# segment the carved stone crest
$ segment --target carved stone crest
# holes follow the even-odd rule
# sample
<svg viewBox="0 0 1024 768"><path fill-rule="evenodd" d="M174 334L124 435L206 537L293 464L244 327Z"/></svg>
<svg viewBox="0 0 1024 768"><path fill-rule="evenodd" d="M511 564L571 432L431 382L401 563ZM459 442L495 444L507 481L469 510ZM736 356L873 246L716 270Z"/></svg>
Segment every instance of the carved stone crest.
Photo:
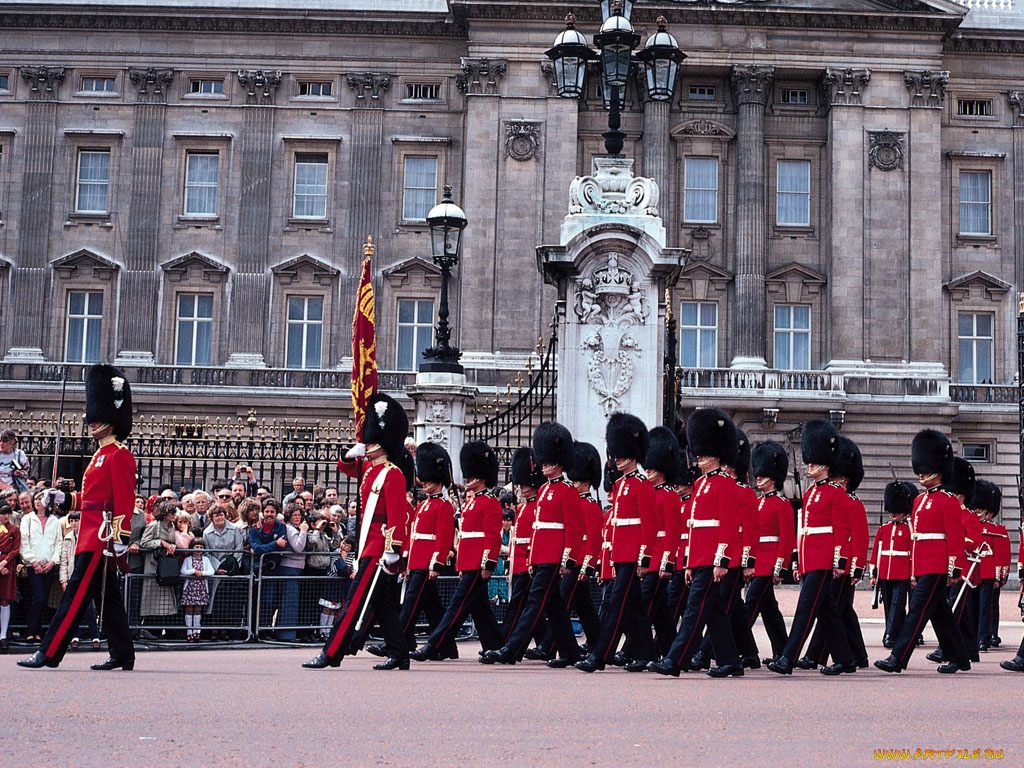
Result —
<svg viewBox="0 0 1024 768"><path fill-rule="evenodd" d="M570 185L569 214L589 213L626 214L658 216L657 207L660 193L656 183L652 179L632 176L633 159L628 158L599 157L594 159L598 169L596 175L576 177Z"/></svg>
<svg viewBox="0 0 1024 768"><path fill-rule="evenodd" d="M434 400L429 403L428 408L427 417L428 421L436 423L443 423L448 424L451 420L451 404L443 400Z"/></svg>
<svg viewBox="0 0 1024 768"><path fill-rule="evenodd" d="M440 445L447 450L449 446L449 431L447 427L443 426L432 426L428 431L426 437L427 441Z"/></svg>
<svg viewBox="0 0 1024 768"><path fill-rule="evenodd" d="M173 70L169 69L158 70L154 66L144 69L129 69L129 80L138 87L139 96L161 96L173 80Z"/></svg>
<svg viewBox="0 0 1024 768"><path fill-rule="evenodd" d="M392 77L391 74L366 72L358 74L350 74L346 76L347 85L354 90L357 100L364 100L368 91L372 101L379 100L383 93L389 88Z"/></svg>
<svg viewBox="0 0 1024 768"><path fill-rule="evenodd" d="M536 122L518 121L510 121L505 123L505 138L504 147L506 156L520 162L525 162L535 157L539 147L540 124Z"/></svg>
<svg viewBox="0 0 1024 768"><path fill-rule="evenodd" d="M721 124L715 121L707 119L695 119L685 124L678 132L682 135L705 136L722 136L731 137L731 132Z"/></svg>
<svg viewBox="0 0 1024 768"><path fill-rule="evenodd" d="M31 98L38 99L51 99L56 98L56 91L65 78L65 67L39 66L21 67L20 73L23 80L30 85Z"/></svg>
<svg viewBox="0 0 1024 768"><path fill-rule="evenodd" d="M869 69L855 69L851 68L839 69L827 68L822 81L829 105L862 105L862 93L870 80L871 74Z"/></svg>
<svg viewBox="0 0 1024 768"><path fill-rule="evenodd" d="M271 71L257 70L239 70L238 75L239 82L246 90L248 103L271 104L282 79L281 70Z"/></svg>
<svg viewBox="0 0 1024 768"><path fill-rule="evenodd" d="M929 70L913 71L904 71L904 80L910 94L910 107L941 108L944 102L945 88L949 79L949 71L934 72Z"/></svg>
<svg viewBox="0 0 1024 768"><path fill-rule="evenodd" d="M880 131L871 131L869 135L869 160L871 165L883 171L890 171L904 168L904 155L903 142L904 136L903 132Z"/></svg>

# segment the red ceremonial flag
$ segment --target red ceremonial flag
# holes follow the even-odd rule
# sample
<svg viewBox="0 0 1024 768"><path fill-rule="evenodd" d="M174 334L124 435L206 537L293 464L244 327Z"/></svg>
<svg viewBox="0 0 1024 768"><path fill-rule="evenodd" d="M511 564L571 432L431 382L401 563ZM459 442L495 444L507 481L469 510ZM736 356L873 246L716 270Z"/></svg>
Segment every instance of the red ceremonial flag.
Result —
<svg viewBox="0 0 1024 768"><path fill-rule="evenodd" d="M371 278L371 258L376 251L369 236L364 247L364 255L353 323L353 365L351 381L352 396L355 415L355 430L356 440L361 442L363 438L363 429L368 398L377 391L377 368L375 346L375 314L374 295Z"/></svg>

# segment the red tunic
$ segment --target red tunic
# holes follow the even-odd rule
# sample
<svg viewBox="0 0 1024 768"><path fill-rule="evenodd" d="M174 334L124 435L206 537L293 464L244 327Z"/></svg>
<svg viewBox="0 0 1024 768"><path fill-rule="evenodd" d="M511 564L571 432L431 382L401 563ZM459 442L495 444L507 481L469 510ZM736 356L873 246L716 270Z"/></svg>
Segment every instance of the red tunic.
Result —
<svg viewBox="0 0 1024 768"><path fill-rule="evenodd" d="M982 523L975 514L961 503L960 508L960 521L964 534L963 550L958 553L957 564L965 577L973 563L967 557L967 552L973 553L980 549L983 539ZM982 566L980 561L971 578L971 583L978 584L980 580L979 572Z"/></svg>
<svg viewBox="0 0 1024 768"><path fill-rule="evenodd" d="M742 554L742 538L739 513L735 503L736 495L735 481L723 471L715 470L701 477L695 482L690 514L687 523L690 533L689 549L686 568L710 566L729 568L740 562Z"/></svg>
<svg viewBox="0 0 1024 768"><path fill-rule="evenodd" d="M585 534L582 567L589 573L593 572L597 567L601 555L603 539L602 533L603 521L603 515L600 505L588 494L580 496L580 506L583 513Z"/></svg>
<svg viewBox="0 0 1024 768"><path fill-rule="evenodd" d="M898 523L891 522L881 526L876 533L870 556L870 566L876 578L883 580L909 580L911 576L910 550L911 546L911 528L908 522Z"/></svg>
<svg viewBox="0 0 1024 768"><path fill-rule="evenodd" d="M773 491L762 496L758 501L759 537L756 552L755 577L779 576L781 571L787 568L789 559L795 545L795 529L792 506L778 493Z"/></svg>
<svg viewBox="0 0 1024 768"><path fill-rule="evenodd" d="M1005 557L1007 571L1010 550L1007 532L1004 527L996 524L982 522L981 526L982 532L982 542L988 543L991 551L982 555L979 563L980 579L984 580L1002 578L1003 562Z"/></svg>
<svg viewBox="0 0 1024 768"><path fill-rule="evenodd" d="M661 572L671 572L674 568L677 558L679 535L679 529L681 525L679 496L671 486L665 485L660 485L655 488L655 493L658 507L659 527L656 536L655 550L652 554L651 567L656 568Z"/></svg>
<svg viewBox="0 0 1024 768"><path fill-rule="evenodd" d="M957 562L964 549L964 535L961 519L961 505L955 497L938 486L917 496L912 517L912 537L911 560L912 573L914 577L932 574L946 574L952 578L959 578L960 574Z"/></svg>
<svg viewBox="0 0 1024 768"><path fill-rule="evenodd" d="M536 518L536 497L519 505L510 537L510 547L511 551L509 559L512 565L511 572L513 576L528 572L529 564L529 546L533 529L533 524Z"/></svg>
<svg viewBox="0 0 1024 768"><path fill-rule="evenodd" d="M76 549L77 553L103 551L107 545L98 538L105 511L112 514L114 543L129 544L131 519L134 510L136 479L136 462L130 450L123 444L112 439L103 441L86 468L82 481L82 491L71 493L71 510L81 511L81 525Z"/></svg>
<svg viewBox="0 0 1024 768"><path fill-rule="evenodd" d="M583 559L584 520L578 490L558 477L545 483L538 492L537 513L533 528L529 557L530 566L556 563L568 568Z"/></svg>
<svg viewBox="0 0 1024 768"><path fill-rule="evenodd" d="M867 565L867 561L870 536L866 510L863 503L854 493L847 492L849 502L847 506L850 525L851 529L849 563L848 571L857 579L861 578Z"/></svg>
<svg viewBox="0 0 1024 768"><path fill-rule="evenodd" d="M657 513L654 486L644 475L634 471L618 479L613 488L611 530L611 560L613 564L635 563L643 567L650 567L650 552L654 550L659 523Z"/></svg>
<svg viewBox="0 0 1024 768"><path fill-rule="evenodd" d="M758 504L757 494L752 488L743 483L736 481L736 502L741 524L742 554L740 562L733 564L744 568L756 568L756 556L760 535Z"/></svg>
<svg viewBox="0 0 1024 768"><path fill-rule="evenodd" d="M411 511L406 492L405 478L400 468L388 462L364 468L360 491L363 515L367 511L371 494L376 492L377 498L365 542L358 555L360 559L367 557L381 557L385 551L401 554L408 539ZM352 477L358 477L357 463L341 461L338 466L344 473ZM377 482L380 475L384 478Z"/></svg>
<svg viewBox="0 0 1024 768"><path fill-rule="evenodd" d="M460 524L459 541L456 563L456 571L486 570L492 571L496 567L501 545L502 507L498 499L488 493L483 493L474 496L463 508Z"/></svg>
<svg viewBox="0 0 1024 768"><path fill-rule="evenodd" d="M679 532L676 556L676 563L677 567L685 567L688 554L690 531L688 525L692 503L692 495L687 495L681 498L678 511L679 521Z"/></svg>
<svg viewBox="0 0 1024 768"><path fill-rule="evenodd" d="M995 553L997 578L1001 581L1006 582L1009 574L1011 556L1009 536L1007 529L1004 525L993 523L988 524L995 533L999 547L993 547Z"/></svg>
<svg viewBox="0 0 1024 768"><path fill-rule="evenodd" d="M601 580L613 579L615 575L614 569L611 558L612 542L612 530L613 532L612 520L614 512L614 507L610 505L604 513L602 527L601 531L602 535L601 553L599 567L599 576Z"/></svg>
<svg viewBox="0 0 1024 768"><path fill-rule="evenodd" d="M16 566L18 561L21 542L21 535L20 528L9 522L6 526L0 525L0 561L6 561L7 575L0 574L0 600L12 601L17 599L16 575Z"/></svg>
<svg viewBox="0 0 1024 768"><path fill-rule="evenodd" d="M825 481L818 481L804 492L801 529L798 533L798 566L801 573L824 569L845 569L846 564L842 551L843 543L849 541L850 535L847 515L842 508L848 500L845 490L835 484Z"/></svg>
<svg viewBox="0 0 1024 768"><path fill-rule="evenodd" d="M452 548L454 535L454 516L452 504L439 494L421 502L416 510L411 530L407 557L409 570L418 570L425 569L438 570L447 563Z"/></svg>

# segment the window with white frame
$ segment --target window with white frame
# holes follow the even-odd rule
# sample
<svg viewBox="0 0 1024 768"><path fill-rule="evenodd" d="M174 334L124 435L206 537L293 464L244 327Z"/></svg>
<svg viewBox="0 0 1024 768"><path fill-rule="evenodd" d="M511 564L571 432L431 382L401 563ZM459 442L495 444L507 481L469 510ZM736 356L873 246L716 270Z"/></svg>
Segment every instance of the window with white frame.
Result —
<svg viewBox="0 0 1024 768"><path fill-rule="evenodd" d="M81 80L81 86L80 90L84 92L107 93L114 93L116 90L116 79L112 77L83 77Z"/></svg>
<svg viewBox="0 0 1024 768"><path fill-rule="evenodd" d="M810 370L810 307L805 305L774 305L774 367L780 370Z"/></svg>
<svg viewBox="0 0 1024 768"><path fill-rule="evenodd" d="M178 365L209 365L211 361L212 335L213 298L211 294L184 294L177 295L176 351L175 362Z"/></svg>
<svg viewBox="0 0 1024 768"><path fill-rule="evenodd" d="M83 292L73 291L68 294L65 361L71 363L98 363L100 358L103 302L103 294L99 292Z"/></svg>
<svg viewBox="0 0 1024 768"><path fill-rule="evenodd" d="M403 220L410 221L424 220L431 209L436 204L438 160L436 156L410 156L404 158Z"/></svg>
<svg viewBox="0 0 1024 768"><path fill-rule="evenodd" d="M717 304L713 302L682 302L680 310L680 365L685 368L717 368Z"/></svg>
<svg viewBox="0 0 1024 768"><path fill-rule="evenodd" d="M993 326L994 316L990 313L979 313L959 312L958 317L958 382L966 384L992 384L994 380L993 361Z"/></svg>
<svg viewBox="0 0 1024 768"><path fill-rule="evenodd" d="M184 206L184 214L191 216L217 216L217 207L219 164L219 154L215 152L187 152L186 160Z"/></svg>
<svg viewBox="0 0 1024 768"><path fill-rule="evenodd" d="M323 298L317 297L292 297L287 299L286 367L297 369L317 369L321 367L323 320Z"/></svg>
<svg viewBox="0 0 1024 768"><path fill-rule="evenodd" d="M311 97L332 97L332 83L319 81L299 81L299 95Z"/></svg>
<svg viewBox="0 0 1024 768"><path fill-rule="evenodd" d="M224 83L223 79L213 79L193 78L188 81L188 93L195 95L222 95L224 91Z"/></svg>
<svg viewBox="0 0 1024 768"><path fill-rule="evenodd" d="M293 217L298 218L325 219L327 214L327 186L328 158L326 154L301 154L295 154Z"/></svg>
<svg viewBox="0 0 1024 768"><path fill-rule="evenodd" d="M686 157L684 167L684 221L688 223L713 223L717 221L718 167L718 158Z"/></svg>
<svg viewBox="0 0 1024 768"><path fill-rule="evenodd" d="M991 173L987 171L959 171L959 233L963 235L990 235L992 231L991 220Z"/></svg>
<svg viewBox="0 0 1024 768"><path fill-rule="evenodd" d="M406 84L405 99L419 101L438 101L440 98L440 83L433 83L411 82Z"/></svg>
<svg viewBox="0 0 1024 768"><path fill-rule="evenodd" d="M108 209L108 196L110 177L110 150L80 150L78 154L78 161L75 210L80 213L106 213Z"/></svg>
<svg viewBox="0 0 1024 768"><path fill-rule="evenodd" d="M800 88L782 88L781 100L782 104L805 105L809 103L809 93L808 89Z"/></svg>
<svg viewBox="0 0 1024 768"><path fill-rule="evenodd" d="M397 370L412 371L418 370L422 361L422 352L432 345L433 300L398 300Z"/></svg>
<svg viewBox="0 0 1024 768"><path fill-rule="evenodd" d="M776 221L778 226L810 226L810 162L805 160L778 160L777 165L777 214Z"/></svg>
<svg viewBox="0 0 1024 768"><path fill-rule="evenodd" d="M688 100L695 101L715 101L717 97L717 90L715 85L688 85Z"/></svg>

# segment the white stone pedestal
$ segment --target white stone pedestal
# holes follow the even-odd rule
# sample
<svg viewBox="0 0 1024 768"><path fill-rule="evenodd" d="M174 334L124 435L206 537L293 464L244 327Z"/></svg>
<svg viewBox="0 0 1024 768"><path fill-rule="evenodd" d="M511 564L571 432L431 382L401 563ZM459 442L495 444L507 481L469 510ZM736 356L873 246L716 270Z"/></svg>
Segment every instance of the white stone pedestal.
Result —
<svg viewBox="0 0 1024 768"><path fill-rule="evenodd" d="M466 385L465 374L419 372L416 377L416 383L405 390L415 404L414 430L417 443L429 441L442 445L450 454L455 483L462 481L459 459L459 454L464 443L464 434L466 423L466 404L477 396L477 389Z"/></svg>

